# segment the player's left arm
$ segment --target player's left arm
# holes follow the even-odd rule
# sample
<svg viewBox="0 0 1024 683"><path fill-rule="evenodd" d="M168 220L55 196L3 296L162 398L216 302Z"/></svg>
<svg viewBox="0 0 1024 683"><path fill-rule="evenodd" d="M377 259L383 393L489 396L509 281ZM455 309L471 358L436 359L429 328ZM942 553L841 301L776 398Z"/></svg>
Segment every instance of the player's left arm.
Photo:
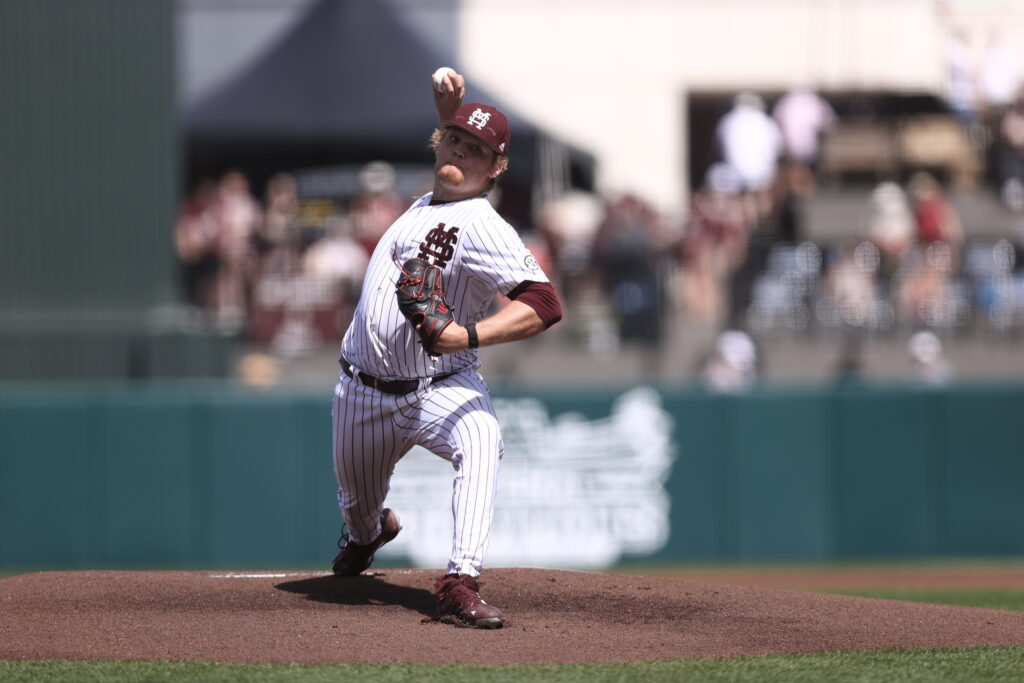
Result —
<svg viewBox="0 0 1024 683"><path fill-rule="evenodd" d="M560 320L563 314L560 300L555 289L547 282L524 282L510 293L511 302L496 313L476 323L476 331L480 347L522 340L535 336ZM435 351L442 353L452 353L470 348L469 332L466 327L452 323L442 333L434 347Z"/></svg>

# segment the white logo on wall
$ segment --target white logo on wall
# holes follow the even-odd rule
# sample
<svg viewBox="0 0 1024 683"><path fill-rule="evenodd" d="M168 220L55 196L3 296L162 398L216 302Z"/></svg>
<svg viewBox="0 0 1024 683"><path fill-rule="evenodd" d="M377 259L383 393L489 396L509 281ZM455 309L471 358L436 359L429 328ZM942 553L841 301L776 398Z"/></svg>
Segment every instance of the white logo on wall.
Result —
<svg viewBox="0 0 1024 683"><path fill-rule="evenodd" d="M551 418L543 404L535 399L494 400L505 443L489 549L484 561L488 567L528 566L602 568L613 564L624 555L648 555L662 548L669 537L669 497L664 488L673 457L670 438L672 420L654 389L637 387L616 399L609 417L591 421L573 412ZM451 492L453 473L450 464L418 446L403 458L396 470L386 504L400 514L405 530L381 551L381 556L406 557L419 567L445 567L452 540Z"/></svg>

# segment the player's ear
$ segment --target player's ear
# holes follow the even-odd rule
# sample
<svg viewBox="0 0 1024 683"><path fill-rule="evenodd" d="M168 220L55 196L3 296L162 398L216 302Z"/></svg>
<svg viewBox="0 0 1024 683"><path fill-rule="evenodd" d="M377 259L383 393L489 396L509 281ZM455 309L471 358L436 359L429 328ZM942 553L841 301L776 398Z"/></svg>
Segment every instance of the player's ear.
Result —
<svg viewBox="0 0 1024 683"><path fill-rule="evenodd" d="M488 176L492 180L496 180L508 167L508 162L507 157L496 156Z"/></svg>

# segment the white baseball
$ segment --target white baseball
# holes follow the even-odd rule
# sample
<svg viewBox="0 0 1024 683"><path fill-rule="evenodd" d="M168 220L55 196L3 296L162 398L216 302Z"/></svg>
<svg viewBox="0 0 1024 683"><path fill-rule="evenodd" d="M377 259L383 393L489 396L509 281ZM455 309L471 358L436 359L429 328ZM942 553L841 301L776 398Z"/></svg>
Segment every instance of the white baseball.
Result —
<svg viewBox="0 0 1024 683"><path fill-rule="evenodd" d="M444 92L444 84L443 82L446 75L452 74L456 73L452 68L448 67L440 67L433 73L432 78L434 88L440 92Z"/></svg>

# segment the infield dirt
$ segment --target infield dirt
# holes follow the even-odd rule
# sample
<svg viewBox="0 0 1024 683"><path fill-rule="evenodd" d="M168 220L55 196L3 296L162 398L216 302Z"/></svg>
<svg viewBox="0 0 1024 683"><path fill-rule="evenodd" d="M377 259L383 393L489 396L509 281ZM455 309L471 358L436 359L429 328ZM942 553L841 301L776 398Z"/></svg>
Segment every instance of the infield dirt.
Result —
<svg viewBox="0 0 1024 683"><path fill-rule="evenodd" d="M992 645L1024 645L1024 612L957 607L843 596L685 578L522 569L491 569L483 576L481 594L507 612L507 627L492 632L457 628L436 621L432 588L436 571L387 569L354 578L336 578L323 573L107 571L30 573L0 579L0 659L159 659L234 662L318 663L335 662L391 662L504 664L633 661L677 658L717 658L759 654L859 650L938 648Z"/></svg>

